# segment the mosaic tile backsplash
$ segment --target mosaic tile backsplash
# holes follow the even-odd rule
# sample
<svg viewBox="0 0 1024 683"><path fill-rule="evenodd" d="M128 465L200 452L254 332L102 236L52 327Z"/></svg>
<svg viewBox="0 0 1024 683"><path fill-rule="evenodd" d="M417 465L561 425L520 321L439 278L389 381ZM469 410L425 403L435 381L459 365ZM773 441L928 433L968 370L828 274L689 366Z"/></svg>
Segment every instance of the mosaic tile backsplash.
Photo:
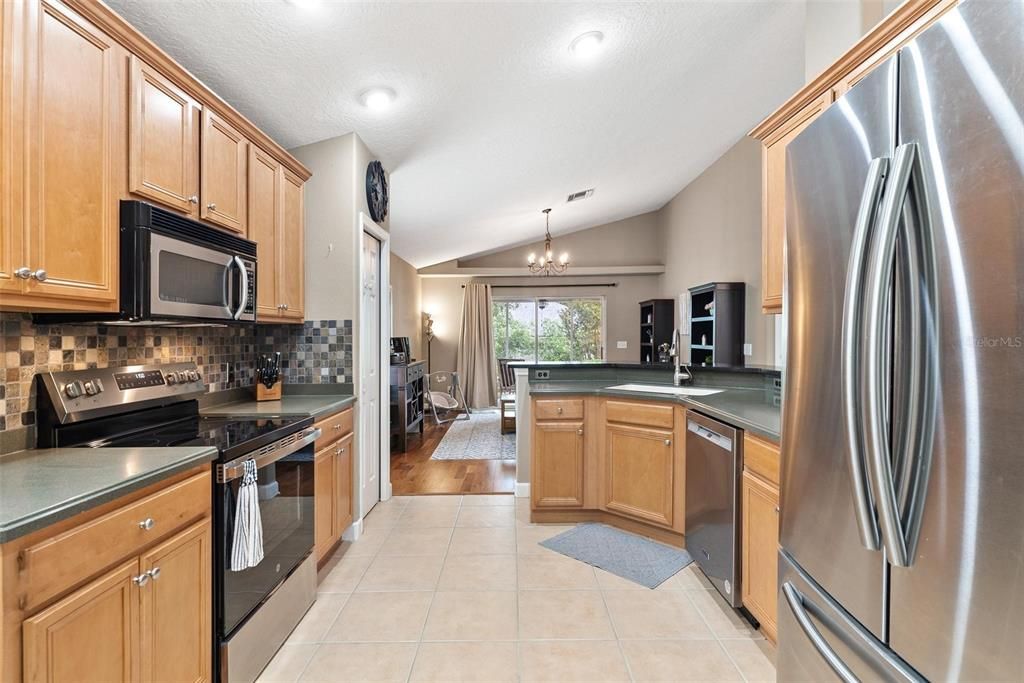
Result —
<svg viewBox="0 0 1024 683"><path fill-rule="evenodd" d="M211 392L250 386L254 384L254 362L258 353L281 352L283 376L286 384L341 384L353 382L352 320L307 321L302 325L263 325L239 327L202 327L184 328L89 325L33 325L27 314L0 313L3 341L3 380L0 384L0 432L35 425L35 389L33 378L39 372L100 367L166 363L193 360L197 363Z"/></svg>

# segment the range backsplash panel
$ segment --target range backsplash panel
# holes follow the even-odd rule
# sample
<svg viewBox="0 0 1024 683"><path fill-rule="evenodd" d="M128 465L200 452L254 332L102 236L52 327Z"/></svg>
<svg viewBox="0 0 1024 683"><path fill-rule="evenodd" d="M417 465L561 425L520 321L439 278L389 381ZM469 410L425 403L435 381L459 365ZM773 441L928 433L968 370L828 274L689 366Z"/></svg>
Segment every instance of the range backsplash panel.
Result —
<svg viewBox="0 0 1024 683"><path fill-rule="evenodd" d="M0 384L0 433L35 425L36 396L33 378L37 373L50 371L165 363L193 360L198 364L211 392L251 386L254 382L254 363L258 353L281 351L283 376L286 384L343 384L353 382L352 320L308 320L302 325L268 325L217 327L131 327L104 325L33 325L28 314L0 313L3 341L3 367Z"/></svg>

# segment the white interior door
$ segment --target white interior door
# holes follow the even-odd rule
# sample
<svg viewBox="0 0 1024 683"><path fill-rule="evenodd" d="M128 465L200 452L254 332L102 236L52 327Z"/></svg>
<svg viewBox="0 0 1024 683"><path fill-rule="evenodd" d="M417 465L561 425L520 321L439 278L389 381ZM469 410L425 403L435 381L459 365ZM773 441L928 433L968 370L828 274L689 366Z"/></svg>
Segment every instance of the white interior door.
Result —
<svg viewBox="0 0 1024 683"><path fill-rule="evenodd" d="M365 516L380 499L381 401L381 365L380 361L381 337L381 278L380 241L364 232L363 237L363 263L360 321L360 406L362 441L360 452L361 468L361 516Z"/></svg>

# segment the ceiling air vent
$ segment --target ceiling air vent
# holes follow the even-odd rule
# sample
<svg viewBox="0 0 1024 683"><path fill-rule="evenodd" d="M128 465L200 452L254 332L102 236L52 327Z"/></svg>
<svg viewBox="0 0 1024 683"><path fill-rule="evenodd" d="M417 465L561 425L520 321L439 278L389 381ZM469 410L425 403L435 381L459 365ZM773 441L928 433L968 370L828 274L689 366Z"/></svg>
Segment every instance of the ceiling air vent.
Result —
<svg viewBox="0 0 1024 683"><path fill-rule="evenodd" d="M590 188L590 189L579 191L572 193L567 196L567 203L578 201L591 197L594 193L594 188Z"/></svg>

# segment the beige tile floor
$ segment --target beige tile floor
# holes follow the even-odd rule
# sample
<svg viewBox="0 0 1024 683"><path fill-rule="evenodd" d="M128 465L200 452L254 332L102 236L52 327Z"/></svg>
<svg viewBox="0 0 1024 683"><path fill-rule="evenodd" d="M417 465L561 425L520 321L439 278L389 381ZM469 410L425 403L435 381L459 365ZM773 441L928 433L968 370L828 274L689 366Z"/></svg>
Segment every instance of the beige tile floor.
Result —
<svg viewBox="0 0 1024 683"><path fill-rule="evenodd" d="M364 535L355 544L346 544L322 570L317 601L259 679L263 681L775 681L772 646L733 612L692 564L654 591L540 547L537 543L570 527L529 524L528 500L502 496L397 497L378 505L366 519Z"/></svg>

